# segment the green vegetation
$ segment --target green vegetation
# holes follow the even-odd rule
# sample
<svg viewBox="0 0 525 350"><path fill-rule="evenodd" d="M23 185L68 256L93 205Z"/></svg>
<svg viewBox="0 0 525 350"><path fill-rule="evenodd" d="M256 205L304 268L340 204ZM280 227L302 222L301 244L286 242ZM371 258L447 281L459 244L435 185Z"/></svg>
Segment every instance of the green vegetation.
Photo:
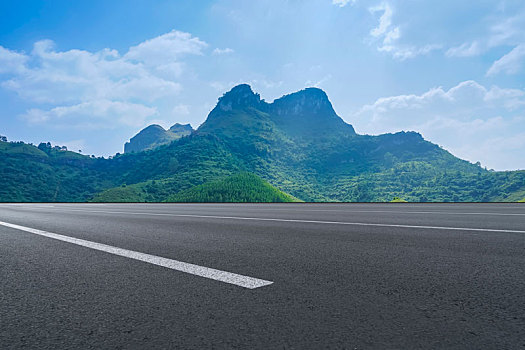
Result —
<svg viewBox="0 0 525 350"><path fill-rule="evenodd" d="M455 157L444 149L423 139L419 133L403 132L375 136L359 135L336 115L324 93L317 89L309 89L283 97L271 104L264 102L246 86L239 86L223 96L200 128L189 135L147 151L117 155L111 159L95 158L68 151L64 148L42 143L37 147L19 142L13 143L0 138L0 201L71 201L150 202L198 200L267 201L269 192L257 194L261 186L249 179L238 180L235 176L240 173L254 174L275 188L303 201L388 202L397 197L410 202L470 202L503 201L516 202L525 197L525 171L493 172ZM243 196L234 190L235 186L245 187L249 195Z"/></svg>
<svg viewBox="0 0 525 350"><path fill-rule="evenodd" d="M125 153L140 152L154 149L166 144L168 144L184 136L190 135L193 131L192 127L189 124L183 125L177 123L167 130L158 125L151 125L142 130L136 135L130 139L130 142L127 142L124 147Z"/></svg>
<svg viewBox="0 0 525 350"><path fill-rule="evenodd" d="M141 188L137 186L122 186L120 187L112 188L104 191L96 195L95 196L92 201L95 202L146 202L145 196L143 191L141 191Z"/></svg>
<svg viewBox="0 0 525 350"><path fill-rule="evenodd" d="M521 199L523 200L517 201L520 202L525 202L525 198Z"/></svg>
<svg viewBox="0 0 525 350"><path fill-rule="evenodd" d="M17 202L36 201L40 202L55 201L71 202L84 201L95 193L104 188L115 186L117 182L100 176L100 172L97 168L98 164L107 160L92 158L68 151L63 148L54 148L49 144L42 144L37 147L19 142L0 142L0 193L0 202Z"/></svg>
<svg viewBox="0 0 525 350"><path fill-rule="evenodd" d="M394 197L393 200L389 201L392 203L408 203L407 201L398 197Z"/></svg>
<svg viewBox="0 0 525 350"><path fill-rule="evenodd" d="M169 197L167 202L295 202L299 200L275 188L254 174L246 173L240 173L221 180L210 182L196 186Z"/></svg>

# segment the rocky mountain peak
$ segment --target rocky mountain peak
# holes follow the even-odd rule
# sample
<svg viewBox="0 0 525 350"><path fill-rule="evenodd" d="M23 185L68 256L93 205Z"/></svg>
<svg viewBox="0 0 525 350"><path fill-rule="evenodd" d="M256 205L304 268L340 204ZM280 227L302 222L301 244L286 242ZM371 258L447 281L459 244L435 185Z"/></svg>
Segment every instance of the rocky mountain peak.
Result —
<svg viewBox="0 0 525 350"><path fill-rule="evenodd" d="M170 127L169 131L173 132L174 133L186 132L190 133L194 130L193 129L190 124L183 124L177 123Z"/></svg>
<svg viewBox="0 0 525 350"><path fill-rule="evenodd" d="M168 130L166 130L161 126L156 124L150 125L142 130L128 141L124 146L124 152L127 153L140 152L157 148L162 145L168 144L184 136L190 135L194 131L190 124L184 125L177 123Z"/></svg>
<svg viewBox="0 0 525 350"><path fill-rule="evenodd" d="M217 106L223 111L229 111L236 108L249 107L257 107L261 102L260 95L253 92L252 88L247 84L241 84L234 87L220 98Z"/></svg>
<svg viewBox="0 0 525 350"><path fill-rule="evenodd" d="M299 115L310 114L308 115L317 114L327 114L331 116L336 115L326 93L322 90L318 88L306 88L306 89L284 96L274 101L272 105L272 108L275 113L279 115Z"/></svg>

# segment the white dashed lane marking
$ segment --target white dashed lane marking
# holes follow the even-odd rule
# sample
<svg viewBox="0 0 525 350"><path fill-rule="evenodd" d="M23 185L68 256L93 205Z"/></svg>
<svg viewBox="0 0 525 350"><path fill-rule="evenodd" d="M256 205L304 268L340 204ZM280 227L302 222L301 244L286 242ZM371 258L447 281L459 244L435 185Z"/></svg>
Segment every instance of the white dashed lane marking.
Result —
<svg viewBox="0 0 525 350"><path fill-rule="evenodd" d="M148 254L116 247L63 235L27 227L0 221L0 225L57 240L100 251L127 258L136 260L202 277L231 284L250 289L254 289L272 284L273 282L229 272L201 266Z"/></svg>

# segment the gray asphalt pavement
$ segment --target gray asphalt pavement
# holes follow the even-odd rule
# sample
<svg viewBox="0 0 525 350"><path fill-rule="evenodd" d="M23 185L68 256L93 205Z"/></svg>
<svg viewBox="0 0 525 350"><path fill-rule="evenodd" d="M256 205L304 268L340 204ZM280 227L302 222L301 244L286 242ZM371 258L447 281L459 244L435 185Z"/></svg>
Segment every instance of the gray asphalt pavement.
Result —
<svg viewBox="0 0 525 350"><path fill-rule="evenodd" d="M230 348L253 349L512 349L525 348L525 205L515 204L0 204L0 349L176 349ZM157 265L132 258L137 253L168 259L273 282L253 289ZM41 231L91 242L95 248L40 235ZM129 257L98 250L96 243L132 252ZM9 227L4 224L20 225L35 232Z"/></svg>

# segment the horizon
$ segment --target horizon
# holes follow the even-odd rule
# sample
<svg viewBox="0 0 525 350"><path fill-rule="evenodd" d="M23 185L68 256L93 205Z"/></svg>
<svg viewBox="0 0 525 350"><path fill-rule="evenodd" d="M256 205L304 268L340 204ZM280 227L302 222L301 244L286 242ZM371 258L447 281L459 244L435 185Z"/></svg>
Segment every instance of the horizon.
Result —
<svg viewBox="0 0 525 350"><path fill-rule="evenodd" d="M401 131L414 131L460 158L497 170L525 169L525 89L524 84L525 36L522 30L525 19L525 4L515 1L458 5L451 1L423 5L396 1L320 0L300 2L265 1L254 3L210 1L196 3L159 1L153 6L147 1L77 4L59 1L47 5L43 0L0 4L0 100L2 104L0 133L10 140L34 143L49 142L88 154L108 156L123 152L124 143L148 125L157 124L167 128L176 123L189 123L195 128L202 124L221 95L239 83L247 83L267 101L310 87L317 87L326 92L337 114L360 134L376 135Z"/></svg>
<svg viewBox="0 0 525 350"><path fill-rule="evenodd" d="M400 348L513 349L525 344L525 278L525 47L525 4L524 0L441 1L366 0L52 0L9 0L0 2L0 270L1 349L71 349L82 348L193 349L236 348L363 349Z"/></svg>

